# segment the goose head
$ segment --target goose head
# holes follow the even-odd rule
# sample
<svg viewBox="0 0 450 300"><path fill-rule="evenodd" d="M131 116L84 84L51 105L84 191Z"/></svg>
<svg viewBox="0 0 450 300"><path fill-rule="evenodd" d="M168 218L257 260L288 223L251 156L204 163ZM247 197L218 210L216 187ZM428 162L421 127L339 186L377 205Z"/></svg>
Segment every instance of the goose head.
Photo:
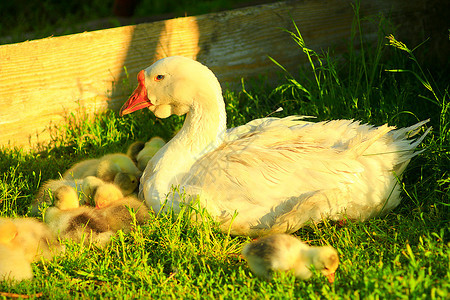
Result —
<svg viewBox="0 0 450 300"><path fill-rule="evenodd" d="M163 58L157 61L152 65L144 70L140 71L138 75L138 86L128 100L122 107L119 114L122 116L147 107L159 118L166 118L173 114L182 115L187 114L198 99L215 99L219 91L221 97L221 86L212 72L205 66L198 62L188 58L177 56Z"/></svg>

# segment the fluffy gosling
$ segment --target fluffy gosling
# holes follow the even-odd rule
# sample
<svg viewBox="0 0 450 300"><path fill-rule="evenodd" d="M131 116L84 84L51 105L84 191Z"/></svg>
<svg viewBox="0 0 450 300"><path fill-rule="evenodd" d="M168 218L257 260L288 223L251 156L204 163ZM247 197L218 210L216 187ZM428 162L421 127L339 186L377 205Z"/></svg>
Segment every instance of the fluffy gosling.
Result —
<svg viewBox="0 0 450 300"><path fill-rule="evenodd" d="M16 249L11 246L13 240L18 233L16 226L9 220L4 219L0 221L0 280L15 280L20 281L34 278L30 262L25 257L23 249Z"/></svg>
<svg viewBox="0 0 450 300"><path fill-rule="evenodd" d="M145 143L141 141L136 141L131 144L127 150L126 154L131 158L133 162L137 165L137 156L141 150L145 147Z"/></svg>
<svg viewBox="0 0 450 300"><path fill-rule="evenodd" d="M288 234L276 234L263 237L253 242L247 244L243 247L242 254L248 263L250 268L256 275L267 279L271 279L272 273L278 271L291 272L298 278L304 280L310 278L312 274L311 270L311 266L325 275L330 283L334 282L335 272L338 267L339 259L337 251L333 248L329 246L321 247L312 247L302 242L298 239Z"/></svg>
<svg viewBox="0 0 450 300"><path fill-rule="evenodd" d="M162 138L158 137L153 137L147 142L145 144L144 148L137 154L136 158L138 170L144 171L148 163L153 156L166 144L164 140Z"/></svg>
<svg viewBox="0 0 450 300"><path fill-rule="evenodd" d="M88 176L95 176L107 182L113 182L118 173L125 173L133 175L139 179L142 173L136 166L130 157L122 153L112 153L114 154L109 154L97 159L90 159L82 161L74 165L63 174L63 178L71 180L84 178Z"/></svg>
<svg viewBox="0 0 450 300"><path fill-rule="evenodd" d="M96 203L97 212L100 217L107 222L109 228L115 232L122 229L125 233L130 232L134 223L142 225L150 220L149 210L148 209L144 202L140 201L134 196L128 196L115 201L111 198L104 198L97 202Z"/></svg>
<svg viewBox="0 0 450 300"><path fill-rule="evenodd" d="M46 225L35 219L29 218L20 218L14 219L0 218L0 280L25 280L34 278L31 266L31 262L36 261L42 258L50 259L59 252L63 250L59 243Z"/></svg>
<svg viewBox="0 0 450 300"><path fill-rule="evenodd" d="M67 186L62 186L55 193L59 195L56 200L54 206L48 208L45 213L44 220L53 232L63 239L70 239L78 243L83 242L87 243L91 242L99 246L103 246L107 244L114 233L109 227L106 221L98 216L95 211L95 208L86 206L79 206L77 194L73 189Z"/></svg>
<svg viewBox="0 0 450 300"><path fill-rule="evenodd" d="M73 188L77 192L80 205L94 205L95 201L94 197L107 197L111 196L113 201L120 199L125 195L129 195L135 190L138 180L132 175L122 173L118 173L116 176L114 194L109 193L107 194L98 193L99 187L105 185L114 185L110 183L106 183L102 180L94 176L88 176L83 179L78 179L74 181L62 179L63 180L49 180L40 188L32 203L31 210L31 215L38 216L44 202L49 206L57 199L61 197L64 197L65 193L70 196L72 192L68 193L69 189L60 189L58 194L56 190L63 186L67 186ZM111 191L113 189L106 189L107 191Z"/></svg>

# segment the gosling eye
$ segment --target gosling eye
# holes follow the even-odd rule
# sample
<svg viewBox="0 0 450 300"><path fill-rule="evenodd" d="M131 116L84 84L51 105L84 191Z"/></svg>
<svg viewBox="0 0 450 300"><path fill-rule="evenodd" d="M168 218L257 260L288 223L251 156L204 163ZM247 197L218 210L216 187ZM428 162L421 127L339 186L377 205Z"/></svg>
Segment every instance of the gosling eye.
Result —
<svg viewBox="0 0 450 300"><path fill-rule="evenodd" d="M154 79L155 81L159 81L163 80L165 76L163 75L156 75Z"/></svg>

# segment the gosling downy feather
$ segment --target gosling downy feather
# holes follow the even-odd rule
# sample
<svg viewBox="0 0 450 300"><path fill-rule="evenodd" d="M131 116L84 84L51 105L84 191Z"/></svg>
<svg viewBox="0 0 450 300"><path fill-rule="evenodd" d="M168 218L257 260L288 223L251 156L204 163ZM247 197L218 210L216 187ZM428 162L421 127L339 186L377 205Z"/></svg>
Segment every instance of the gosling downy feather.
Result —
<svg viewBox="0 0 450 300"><path fill-rule="evenodd" d="M30 261L25 256L25 254L22 248L18 249L12 245L12 241L18 234L17 228L11 220L3 218L4 219L0 219L0 280L15 280L19 281L23 280L32 279L33 275Z"/></svg>
<svg viewBox="0 0 450 300"><path fill-rule="evenodd" d="M220 85L216 77L206 66L185 57L167 57L156 62L138 74L139 85L121 109L122 115L147 107L159 118L165 118L173 114L181 115L186 114L184 125L174 138L164 145L149 162L141 178L140 195L155 212L172 206L176 213L182 204L198 198L200 203L221 225L222 231L230 230L232 234L257 236L269 233L294 232L309 222L319 222L324 218L338 220L344 217L362 220L387 212L400 204L400 186L397 181L412 157L419 153L414 151L429 130L417 139L410 139L427 121L420 122L407 128L396 129L386 125L376 127L349 120L338 120L316 123L304 121L304 117L266 118L255 120L234 129L226 130L226 113ZM176 193L170 195L165 206L166 196L172 192L172 186L176 186L193 197L182 197Z"/></svg>
<svg viewBox="0 0 450 300"><path fill-rule="evenodd" d="M25 257L22 251L17 251L6 245L0 243L0 281L5 280L14 280L19 281L31 279L33 278L33 274L31 264Z"/></svg>
<svg viewBox="0 0 450 300"><path fill-rule="evenodd" d="M0 221L0 244L7 244L11 242L16 236L18 233L17 228L14 223L10 220L5 218L1 218Z"/></svg>
<svg viewBox="0 0 450 300"><path fill-rule="evenodd" d="M96 207L98 216L105 220L110 228L115 232L122 229L125 232L129 232L134 224L143 225L151 219L148 208L144 202L140 201L135 196L128 196L115 201L104 201L97 203Z"/></svg>
<svg viewBox="0 0 450 300"><path fill-rule="evenodd" d="M80 201L80 204L86 204L95 205L96 202L95 197L113 197L112 200L113 201L123 197L125 195L130 195L135 191L139 181L134 175L122 172L118 172L115 176L114 181L111 183L106 182L94 176L89 176L82 179L82 195L87 196L89 201ZM110 187L106 189L101 189L99 188L105 185Z"/></svg>
<svg viewBox="0 0 450 300"><path fill-rule="evenodd" d="M31 207L31 215L35 216L40 215L40 212L44 203L48 206L52 205L52 204L59 196L63 196L68 189L61 189L58 195L55 194L56 190L64 186L71 187L77 193L80 204L87 204L94 203L93 196L97 188L101 185L106 184L102 180L94 176L89 176L83 179L69 180L65 179L55 180L49 180L44 183L39 190L36 196L33 200Z"/></svg>
<svg viewBox="0 0 450 300"><path fill-rule="evenodd" d="M127 173L133 175L138 178L141 176L142 172L138 169L134 163L127 155L120 153L116 153L114 154L109 154L104 156L100 158L100 161L97 168L97 176L102 179L109 182L114 181L116 174L120 172Z"/></svg>
<svg viewBox="0 0 450 300"><path fill-rule="evenodd" d="M94 176L88 176L82 179L68 180L64 179L58 180L49 180L40 188L32 203L31 214L35 216L39 215L43 202L49 206L61 196L63 197L68 191L68 189L60 189L58 194L56 192L60 187L65 186L70 187L76 191L78 195L79 203L82 205L95 205L95 197L100 198L112 197L112 201L118 200L124 196L132 193L137 188L138 180L134 175L118 172L113 183L107 183L100 179ZM98 188L104 185L114 185L115 188L100 189L100 193ZM70 196L72 193L68 193Z"/></svg>
<svg viewBox="0 0 450 300"><path fill-rule="evenodd" d="M94 203L97 208L102 207L108 206L111 203L113 203L123 199L124 195L123 194L117 186L113 184L105 184L97 188L94 198Z"/></svg>
<svg viewBox="0 0 450 300"><path fill-rule="evenodd" d="M44 216L44 220L48 225L52 231L62 239L70 239L78 243L82 242L89 243L93 243L99 246L103 246L107 244L114 233L110 229L106 221L98 217L94 207L79 206L78 198L76 192L68 186L62 186L56 192L64 195L63 197L59 197L55 202L54 206L47 208Z"/></svg>
<svg viewBox="0 0 450 300"><path fill-rule="evenodd" d="M281 271L284 272L291 272L298 278L304 280L310 278L312 274L311 270L311 266L322 273L330 282L334 282L334 275L339 263L339 259L337 251L332 247L328 246L320 247L311 247L292 236L285 234L275 234L260 238L253 242L244 245L242 253L248 263L250 268L256 275L270 280L273 272Z"/></svg>
<svg viewBox="0 0 450 300"><path fill-rule="evenodd" d="M84 178L88 176L95 176L107 182L113 182L117 173L121 172L133 175L137 178L141 177L142 172L138 169L130 157L122 153L114 153L105 155L97 159L90 159L82 161L74 165L63 174L63 178L71 180Z"/></svg>
<svg viewBox="0 0 450 300"><path fill-rule="evenodd" d="M118 172L115 176L113 182L121 191L123 195L129 195L136 191L137 188L139 183L139 179L140 178L135 175L127 173L122 172Z"/></svg>
<svg viewBox="0 0 450 300"><path fill-rule="evenodd" d="M135 141L137 142L133 142L128 148L126 153L137 166L137 156L141 150L145 147L145 143L141 141Z"/></svg>
<svg viewBox="0 0 450 300"><path fill-rule="evenodd" d="M155 154L165 145L165 141L162 138L158 137L154 137L149 140L149 141L145 143L145 147L138 153L136 157L137 163L138 168L142 171L144 171L148 163Z"/></svg>
<svg viewBox="0 0 450 300"><path fill-rule="evenodd" d="M62 249L55 237L45 225L37 220L29 218L20 218L16 219L0 218L0 280L25 280L33 278L33 272L31 267L31 263L42 258L50 259L59 252L63 250Z"/></svg>
<svg viewBox="0 0 450 300"><path fill-rule="evenodd" d="M21 252L26 260L31 263L32 262L40 260L41 258L50 259L63 250L56 238L47 225L33 218L0 218L0 244L6 245L14 251Z"/></svg>

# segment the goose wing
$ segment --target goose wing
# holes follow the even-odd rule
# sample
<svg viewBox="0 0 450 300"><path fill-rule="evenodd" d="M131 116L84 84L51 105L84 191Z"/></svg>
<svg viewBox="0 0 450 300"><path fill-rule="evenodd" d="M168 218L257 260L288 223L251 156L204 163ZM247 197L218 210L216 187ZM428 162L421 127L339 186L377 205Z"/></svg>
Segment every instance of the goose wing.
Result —
<svg viewBox="0 0 450 300"><path fill-rule="evenodd" d="M313 194L326 190L346 190L352 183L359 182L365 167L359 160L361 145L365 143L373 143L372 139L379 139L382 134L392 130L386 126L375 128L347 120L317 123L312 123L291 119L273 119L249 126L247 131L240 129L239 134L225 141L220 147L204 156L194 164L184 181L184 186L190 194L200 194L204 204L212 214L230 218L234 211L239 212L242 222L254 226L261 222L261 217L269 214L271 220L275 215L287 212L293 205L310 198ZM322 204L330 206L326 209L322 208L321 212L328 212L333 206L326 201ZM361 186L361 192L365 192L366 186Z"/></svg>

